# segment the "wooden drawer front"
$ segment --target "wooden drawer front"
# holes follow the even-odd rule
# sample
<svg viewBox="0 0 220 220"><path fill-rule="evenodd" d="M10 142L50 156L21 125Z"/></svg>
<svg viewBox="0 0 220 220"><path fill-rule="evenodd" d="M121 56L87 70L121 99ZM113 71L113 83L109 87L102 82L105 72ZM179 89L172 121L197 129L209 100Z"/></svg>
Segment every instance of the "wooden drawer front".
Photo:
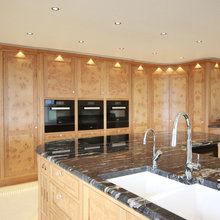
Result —
<svg viewBox="0 0 220 220"><path fill-rule="evenodd" d="M107 131L107 135L113 135L124 134L128 134L129 132L129 128L118 128L116 129L108 129Z"/></svg>
<svg viewBox="0 0 220 220"><path fill-rule="evenodd" d="M56 182L58 184L66 191L66 190L78 200L79 198L79 180L77 180L74 176L69 174L62 169L59 168L55 166L51 166L51 176Z"/></svg>
<svg viewBox="0 0 220 220"><path fill-rule="evenodd" d="M78 134L78 138L90 137L97 136L103 136L104 134L104 130L100 130L98 131L79 131Z"/></svg>
<svg viewBox="0 0 220 220"><path fill-rule="evenodd" d="M40 172L46 175L50 174L49 173L49 165L47 161L42 159L38 160L40 161L39 164L39 171L37 172Z"/></svg>
<svg viewBox="0 0 220 220"><path fill-rule="evenodd" d="M48 220L46 216L42 213L41 212L39 220Z"/></svg>
<svg viewBox="0 0 220 220"><path fill-rule="evenodd" d="M50 133L44 134L44 142L48 142L57 140L70 139L74 138L75 137L75 133L71 133L61 132L57 133L57 132L55 133Z"/></svg>
<svg viewBox="0 0 220 220"><path fill-rule="evenodd" d="M70 218L62 213L58 213L53 210L51 210L50 213L50 218L48 219L53 220L72 220Z"/></svg>
<svg viewBox="0 0 220 220"><path fill-rule="evenodd" d="M71 197L64 192L60 187L56 186L52 183L50 185L51 192L51 196L50 207L55 211L61 213L63 212L64 216L66 215L67 216L72 220L79 220L80 218L79 219L80 208L78 203Z"/></svg>

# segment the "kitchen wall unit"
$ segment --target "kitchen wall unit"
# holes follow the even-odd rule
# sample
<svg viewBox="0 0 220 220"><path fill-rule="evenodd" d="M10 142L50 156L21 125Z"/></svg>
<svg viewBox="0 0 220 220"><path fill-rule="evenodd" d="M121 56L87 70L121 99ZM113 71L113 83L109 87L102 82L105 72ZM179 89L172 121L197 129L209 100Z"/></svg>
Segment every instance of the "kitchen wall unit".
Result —
<svg viewBox="0 0 220 220"><path fill-rule="evenodd" d="M192 119L192 126L194 131L204 131L215 132L213 128L208 130L208 124L219 119L220 115L219 91L220 85L220 69L216 64L217 60L201 60L199 68L195 68L197 62L193 62L182 64L180 69L178 65L159 65L112 59L65 53L59 53L55 51L42 50L0 45L0 159L0 185L7 185L36 179L36 160L34 154L34 148L37 144L48 141L78 137L89 137L94 136L123 134L131 132L144 132L147 128L151 127L158 131L170 131L177 112L182 111L187 111ZM44 133L44 99L70 99L75 100L75 131L69 132ZM77 131L78 99L104 100L104 129L97 130ZM125 128L107 129L106 122L106 100L129 100L129 127ZM185 121L182 117L179 129L186 129ZM95 64L86 64L91 57ZM24 56L16 56L21 49ZM120 63L121 67L115 67L116 61ZM138 70L139 65L143 66L143 70Z"/></svg>
<svg viewBox="0 0 220 220"><path fill-rule="evenodd" d="M130 97L130 90L131 84L130 86L131 80L130 82L131 76L130 65L127 63L120 62L121 67L115 67L115 62L106 61L106 73L107 81L106 85L107 89L107 98L110 99L129 99Z"/></svg>
<svg viewBox="0 0 220 220"><path fill-rule="evenodd" d="M21 182L25 180L33 180L36 176L36 157L34 151L35 146L38 144L38 112L37 79L37 55L25 53L24 55L20 55L15 52L3 52L3 58L4 64L3 66L4 78L4 137L3 149L4 171L3 169L4 177L4 183L11 182Z"/></svg>
<svg viewBox="0 0 220 220"><path fill-rule="evenodd" d="M94 63L95 64L90 64L88 63L89 59L87 58L78 58L77 61L77 77L78 97L80 99L102 99L104 98L105 90L105 64L103 60L95 59L93 59Z"/></svg>
<svg viewBox="0 0 220 220"><path fill-rule="evenodd" d="M73 57L66 56L62 56L62 58L60 58L56 55L45 55L44 58L44 89L45 99L74 99L75 95L75 84L74 86L75 79L74 70L75 66L75 62Z"/></svg>
<svg viewBox="0 0 220 220"><path fill-rule="evenodd" d="M132 99L131 97L132 105L131 113L132 115L132 122L133 132L144 132L149 127L150 115L150 110L151 90L151 74L147 72L147 67L142 70L138 70L139 65L132 65Z"/></svg>
<svg viewBox="0 0 220 220"><path fill-rule="evenodd" d="M167 131L171 130L173 126L173 122L178 112L183 111L188 112L188 99L187 101L188 93L188 77L187 72L181 69L175 67L171 68L165 67L163 68L159 68L155 70L152 74L152 118L153 118L152 122L152 126L155 130L159 131ZM179 130L185 130L185 123L183 119L181 119L179 125Z"/></svg>
<svg viewBox="0 0 220 220"><path fill-rule="evenodd" d="M206 100L206 94L205 73L205 68L204 64L199 67L200 68L195 68L195 65L190 66L189 77L189 112L191 119L193 131L198 132L205 132L205 117L206 117L205 113L206 105L205 106Z"/></svg>

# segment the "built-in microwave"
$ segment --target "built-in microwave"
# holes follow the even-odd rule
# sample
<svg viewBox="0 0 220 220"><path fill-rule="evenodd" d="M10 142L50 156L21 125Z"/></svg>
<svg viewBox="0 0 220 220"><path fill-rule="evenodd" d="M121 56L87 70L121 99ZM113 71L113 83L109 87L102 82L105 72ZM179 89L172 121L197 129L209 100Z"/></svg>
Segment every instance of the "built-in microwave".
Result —
<svg viewBox="0 0 220 220"><path fill-rule="evenodd" d="M103 111L103 101L98 100L79 100L78 103L78 130L84 130L99 129L103 129L104 125L104 121L103 116L104 118Z"/></svg>
<svg viewBox="0 0 220 220"><path fill-rule="evenodd" d="M74 105L74 101L72 100L45 100L44 111L45 131L45 133L51 132L70 131L74 131L75 129Z"/></svg>
<svg viewBox="0 0 220 220"><path fill-rule="evenodd" d="M107 101L107 128L114 128L129 127L129 101Z"/></svg>

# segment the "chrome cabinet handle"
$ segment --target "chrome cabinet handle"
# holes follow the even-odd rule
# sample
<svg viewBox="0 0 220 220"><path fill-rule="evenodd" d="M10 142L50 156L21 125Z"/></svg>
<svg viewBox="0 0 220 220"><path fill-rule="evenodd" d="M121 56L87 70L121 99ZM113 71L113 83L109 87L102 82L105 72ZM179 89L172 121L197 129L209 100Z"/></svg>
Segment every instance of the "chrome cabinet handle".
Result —
<svg viewBox="0 0 220 220"><path fill-rule="evenodd" d="M46 166L44 162L42 165L42 170L43 168L46 172Z"/></svg>
<svg viewBox="0 0 220 220"><path fill-rule="evenodd" d="M57 171L56 174L56 176L63 176L63 172L61 171Z"/></svg>
<svg viewBox="0 0 220 220"><path fill-rule="evenodd" d="M59 200L65 197L61 194L57 194L56 197L57 200Z"/></svg>

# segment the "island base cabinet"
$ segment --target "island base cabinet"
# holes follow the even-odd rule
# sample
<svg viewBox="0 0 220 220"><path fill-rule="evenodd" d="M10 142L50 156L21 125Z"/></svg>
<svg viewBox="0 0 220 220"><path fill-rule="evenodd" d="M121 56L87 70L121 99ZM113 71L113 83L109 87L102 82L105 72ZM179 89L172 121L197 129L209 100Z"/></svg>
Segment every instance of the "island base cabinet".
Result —
<svg viewBox="0 0 220 220"><path fill-rule="evenodd" d="M104 197L98 193L91 189L86 186L83 186L83 201L84 199L83 206L83 220L102 220L106 219L117 220L125 220L126 218L126 211L121 208Z"/></svg>

